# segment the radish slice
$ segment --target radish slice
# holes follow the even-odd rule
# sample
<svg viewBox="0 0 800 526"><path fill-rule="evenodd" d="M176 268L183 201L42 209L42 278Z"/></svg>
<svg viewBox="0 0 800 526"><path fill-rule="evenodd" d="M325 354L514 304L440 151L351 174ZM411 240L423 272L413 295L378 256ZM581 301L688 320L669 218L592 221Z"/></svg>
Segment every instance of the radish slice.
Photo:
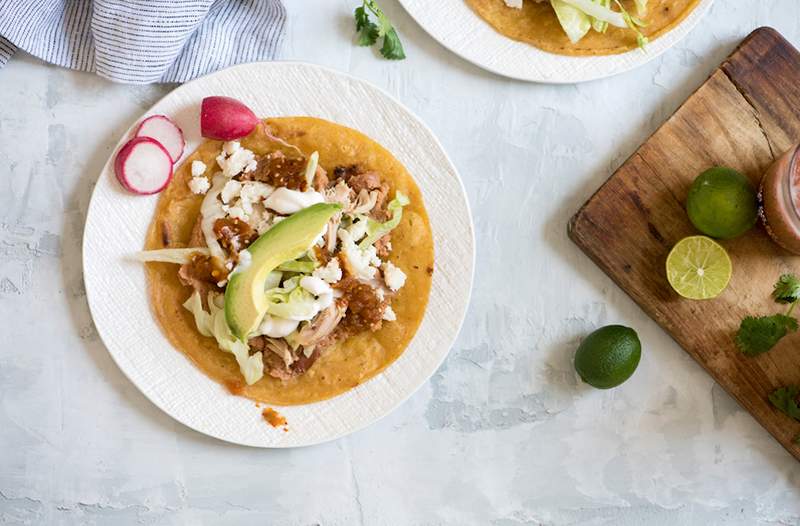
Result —
<svg viewBox="0 0 800 526"><path fill-rule="evenodd" d="M201 133L203 137L226 141L238 139L248 135L254 130L259 121L255 114L246 106L238 100L229 97L217 96L203 98L201 109Z"/></svg>
<svg viewBox="0 0 800 526"><path fill-rule="evenodd" d="M136 137L150 137L161 143L169 154L173 163L177 162L183 154L185 143L182 130L170 119L166 116L162 115L155 115L147 118L141 122L134 135Z"/></svg>
<svg viewBox="0 0 800 526"><path fill-rule="evenodd" d="M161 143L150 137L135 137L124 145L117 154L114 167L116 176L123 187L134 194L147 195L158 193L167 186L173 176L173 166L172 159L167 151Z"/></svg>

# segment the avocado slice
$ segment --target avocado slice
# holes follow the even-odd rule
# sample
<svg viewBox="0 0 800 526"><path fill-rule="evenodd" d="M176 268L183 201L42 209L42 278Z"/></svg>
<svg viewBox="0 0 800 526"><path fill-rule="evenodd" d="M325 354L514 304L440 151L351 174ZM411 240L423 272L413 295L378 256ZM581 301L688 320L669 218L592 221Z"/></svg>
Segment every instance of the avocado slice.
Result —
<svg viewBox="0 0 800 526"><path fill-rule="evenodd" d="M342 206L338 204L319 203L304 209L290 216L272 227L247 248L251 257L249 264L240 263L242 269L231 274L225 293L225 317L233 335L243 342L260 324L268 306L264 292L266 276L282 263L296 259L309 250L320 233L332 216L341 210Z"/></svg>

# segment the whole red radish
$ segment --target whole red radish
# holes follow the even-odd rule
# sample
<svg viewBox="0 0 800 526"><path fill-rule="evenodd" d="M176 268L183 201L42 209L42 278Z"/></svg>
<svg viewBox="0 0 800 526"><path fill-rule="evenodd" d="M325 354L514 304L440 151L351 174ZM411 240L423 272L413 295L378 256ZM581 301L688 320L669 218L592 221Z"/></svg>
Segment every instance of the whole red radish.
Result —
<svg viewBox="0 0 800 526"><path fill-rule="evenodd" d="M182 130L168 117L164 115L153 115L143 120L138 127L134 135L138 137L144 136L153 138L162 144L169 154L174 164L178 161L182 155L185 147L185 143Z"/></svg>
<svg viewBox="0 0 800 526"><path fill-rule="evenodd" d="M158 193L166 187L172 178L173 172L172 158L162 144L150 137L135 137L126 143L119 151L115 159L114 170L121 185L130 192L141 195L148 195Z"/></svg>
<svg viewBox="0 0 800 526"><path fill-rule="evenodd" d="M201 107L201 135L207 138L228 141L244 137L251 133L259 121L255 114L243 103L233 98L221 96L211 96L203 99Z"/></svg>

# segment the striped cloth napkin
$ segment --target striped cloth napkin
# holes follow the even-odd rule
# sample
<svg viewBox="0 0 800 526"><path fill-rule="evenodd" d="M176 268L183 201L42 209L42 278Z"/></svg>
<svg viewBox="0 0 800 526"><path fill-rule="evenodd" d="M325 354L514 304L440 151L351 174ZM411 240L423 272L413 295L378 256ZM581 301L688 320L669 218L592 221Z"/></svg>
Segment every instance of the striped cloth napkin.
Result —
<svg viewBox="0 0 800 526"><path fill-rule="evenodd" d="M182 82L233 64L273 59L279 50L285 28L286 12L280 0L0 0L0 68L6 63L19 48L45 61L68 68L92 72L116 82L143 84L157 82Z"/></svg>

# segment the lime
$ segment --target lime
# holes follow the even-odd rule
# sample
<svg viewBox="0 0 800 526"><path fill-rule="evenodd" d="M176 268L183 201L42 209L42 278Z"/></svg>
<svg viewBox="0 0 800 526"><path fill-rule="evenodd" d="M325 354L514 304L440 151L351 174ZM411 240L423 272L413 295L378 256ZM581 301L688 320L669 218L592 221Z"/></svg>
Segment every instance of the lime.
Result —
<svg viewBox="0 0 800 526"><path fill-rule="evenodd" d="M674 290L680 295L686 298L699 300L713 298L719 295L728 285L732 271L732 266L729 256L723 247L713 240L704 236L690 236L679 241L670 252L666 261L666 267L667 279Z"/></svg>
<svg viewBox="0 0 800 526"><path fill-rule="evenodd" d="M579 346L575 356L575 369L584 381L594 387L601 389L613 388L625 382L635 371L639 363L641 355L641 344L636 332L632 329L621 325L609 325L596 330L587 336Z"/></svg>
<svg viewBox="0 0 800 526"><path fill-rule="evenodd" d="M729 239L739 236L754 226L757 218L758 208L756 192L747 177L732 169L720 167L714 167L700 174L694 181L689 190L686 207L690 221L699 231L714 238Z"/></svg>

